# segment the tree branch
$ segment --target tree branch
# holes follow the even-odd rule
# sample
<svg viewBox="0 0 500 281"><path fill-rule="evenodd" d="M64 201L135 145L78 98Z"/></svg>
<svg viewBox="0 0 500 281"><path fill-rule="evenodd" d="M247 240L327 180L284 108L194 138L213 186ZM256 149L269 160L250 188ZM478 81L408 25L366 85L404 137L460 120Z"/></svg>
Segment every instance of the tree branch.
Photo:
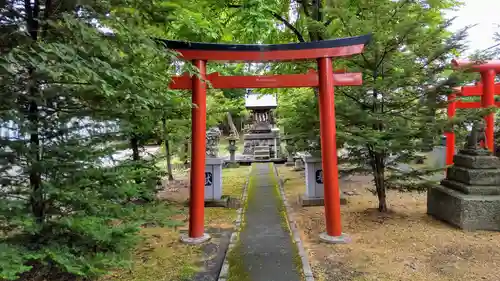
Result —
<svg viewBox="0 0 500 281"><path fill-rule="evenodd" d="M329 19L324 23L324 26L326 27L332 23L335 18L333 17Z"/></svg>
<svg viewBox="0 0 500 281"><path fill-rule="evenodd" d="M284 18L278 14L274 12L271 11L272 16L279 20L286 26L296 35L298 40L301 42L305 42L305 40L302 34L289 22Z"/></svg>
<svg viewBox="0 0 500 281"><path fill-rule="evenodd" d="M297 0L298 3L300 3L303 9L305 15L308 17L310 16L310 14L307 6L308 4L307 0L300 0L302 1Z"/></svg>
<svg viewBox="0 0 500 281"><path fill-rule="evenodd" d="M298 29L293 26L290 22L280 15L275 12L271 11L269 11L272 16L280 21L294 33L299 41L301 42L305 42L305 40L303 36ZM228 7L231 8L241 8L244 6L240 5L229 4Z"/></svg>
<svg viewBox="0 0 500 281"><path fill-rule="evenodd" d="M392 52L397 49L397 48L407 37L419 24L417 21L417 24L414 25L408 29L408 31L404 34L400 40L396 40L396 43L389 48L389 45L385 46L384 49L381 59L376 64L375 69L377 69L383 63L386 56L391 52Z"/></svg>
<svg viewBox="0 0 500 281"><path fill-rule="evenodd" d="M351 31L349 29L346 23L342 17L340 15L339 18L343 25L346 29L349 35L350 36L352 37L353 36ZM361 55L367 66L370 66L371 65L370 62L369 62L364 54L364 53L359 54Z"/></svg>
<svg viewBox="0 0 500 281"><path fill-rule="evenodd" d="M370 109L370 108L371 107L366 104L362 102L358 99L344 92L342 92L342 94L349 98L358 104L363 110Z"/></svg>

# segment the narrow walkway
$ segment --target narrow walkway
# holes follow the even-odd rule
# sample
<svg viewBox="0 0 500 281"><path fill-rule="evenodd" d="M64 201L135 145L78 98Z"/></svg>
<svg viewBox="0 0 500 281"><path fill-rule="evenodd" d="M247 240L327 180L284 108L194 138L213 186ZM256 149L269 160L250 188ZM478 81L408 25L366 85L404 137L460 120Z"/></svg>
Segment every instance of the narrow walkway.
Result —
<svg viewBox="0 0 500 281"><path fill-rule="evenodd" d="M242 266L249 276L250 281L301 281L300 274L296 265L296 250L285 221L280 212L281 200L269 163L257 163L252 169L252 180L249 187L248 203L245 215L245 225L240 235Z"/></svg>

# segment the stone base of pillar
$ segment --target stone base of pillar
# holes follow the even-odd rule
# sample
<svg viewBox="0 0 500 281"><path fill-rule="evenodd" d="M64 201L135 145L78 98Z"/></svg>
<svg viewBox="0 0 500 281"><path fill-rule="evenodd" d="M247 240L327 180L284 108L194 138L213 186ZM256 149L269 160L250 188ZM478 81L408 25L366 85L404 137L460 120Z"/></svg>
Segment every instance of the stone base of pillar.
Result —
<svg viewBox="0 0 500 281"><path fill-rule="evenodd" d="M194 238L189 237L189 235L187 234L183 234L180 239L182 243L193 245L201 244L210 240L211 238L211 236L209 234L205 233L200 237Z"/></svg>
<svg viewBox="0 0 500 281"><path fill-rule="evenodd" d="M205 207L209 208L210 207L220 207L227 208L229 204L229 197L222 196L221 199L217 200L214 199L210 200L205 200Z"/></svg>
<svg viewBox="0 0 500 281"><path fill-rule="evenodd" d="M304 207L315 206L324 206L324 199L323 197L319 197L313 198L309 197L305 194L299 196L299 201L300 205ZM340 200L340 204L342 205L346 205L348 203L347 198L346 198L341 194Z"/></svg>
<svg viewBox="0 0 500 281"><path fill-rule="evenodd" d="M500 231L500 204L500 195L492 195L466 194L441 185L436 185L429 188L427 199L427 213L433 217L467 231L481 230Z"/></svg>
<svg viewBox="0 0 500 281"><path fill-rule="evenodd" d="M344 233L343 233L339 236L331 236L326 233L321 233L319 237L322 242L333 244L343 244L350 243L352 240Z"/></svg>

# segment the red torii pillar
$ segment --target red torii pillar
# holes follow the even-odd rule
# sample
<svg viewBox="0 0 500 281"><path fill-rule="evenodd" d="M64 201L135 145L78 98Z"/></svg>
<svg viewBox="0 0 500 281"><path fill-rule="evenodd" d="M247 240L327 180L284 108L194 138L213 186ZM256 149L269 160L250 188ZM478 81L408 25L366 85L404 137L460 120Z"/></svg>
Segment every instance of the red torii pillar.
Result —
<svg viewBox="0 0 500 281"><path fill-rule="evenodd" d="M348 56L361 53L371 36L362 36L314 42L273 45L251 45L196 43L166 40L162 40L167 48L174 49L180 53L180 57L186 60L192 60L194 65L199 69L200 77L186 75L175 77L169 87L173 89L191 89L194 107L192 111L192 158L191 171L189 233L180 237L183 242L193 244L205 242L211 237L204 232L204 190L206 119L206 84L200 80L208 80L214 88L271 88L294 87L319 87L319 93L321 147L324 182L324 193L326 232L320 235L321 240L333 243L343 243L348 239L342 234L340 211L340 193L338 183L338 175L336 143L336 128L334 102L334 85L361 85L361 73L340 73L333 71L332 62L332 57ZM247 62L304 60L317 59L318 72L310 71L306 74L255 76L220 76L217 72L206 76L206 62L210 60L215 61L243 61Z"/></svg>
<svg viewBox="0 0 500 281"><path fill-rule="evenodd" d="M495 106L494 96L495 94L495 81L496 73L500 71L500 61L496 61L494 60L483 63L476 63L471 61L463 60L452 60L452 65L457 68L467 68L471 71L475 72L479 72L481 75L482 92L481 99L481 108L487 108ZM490 113L484 117L486 125L486 146L490 151L494 152L494 113Z"/></svg>
<svg viewBox="0 0 500 281"><path fill-rule="evenodd" d="M446 166L453 165L453 158L455 154L455 145L456 139L455 133L453 129L453 127L449 128L445 133L446 139ZM454 92L447 96L448 105L447 108L447 116L449 120L453 118L455 116L456 112L456 93Z"/></svg>

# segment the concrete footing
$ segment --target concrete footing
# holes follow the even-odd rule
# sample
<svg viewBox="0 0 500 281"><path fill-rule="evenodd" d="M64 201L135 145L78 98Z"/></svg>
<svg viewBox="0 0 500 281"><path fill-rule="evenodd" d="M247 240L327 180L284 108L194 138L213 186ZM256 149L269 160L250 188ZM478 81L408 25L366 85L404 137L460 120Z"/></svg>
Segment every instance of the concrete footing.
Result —
<svg viewBox="0 0 500 281"><path fill-rule="evenodd" d="M186 244L193 245L201 244L210 240L211 238L211 236L209 234L205 233L200 237L194 238L189 237L189 235L187 234L183 234L180 239L181 241L182 242Z"/></svg>
<svg viewBox="0 0 500 281"><path fill-rule="evenodd" d="M299 196L299 201L300 205L304 207L315 206L324 206L324 199L323 197L319 198L311 198L304 194ZM348 203L347 198L346 198L342 196L340 198L340 203L341 205L345 205Z"/></svg>
<svg viewBox="0 0 500 281"><path fill-rule="evenodd" d="M210 200L205 200L205 207L224 207L224 208L228 207L230 198L228 197L221 197L221 199L217 200L214 199Z"/></svg>
<svg viewBox="0 0 500 281"><path fill-rule="evenodd" d="M324 232L325 233L321 233L319 237L322 242L333 244L343 244L350 243L352 240L344 233L343 233L339 236L331 236Z"/></svg>
<svg viewBox="0 0 500 281"><path fill-rule="evenodd" d="M485 230L500 231L500 195L477 195L465 194L441 185L436 185L429 187L427 199L427 213L440 220L444 221L462 229L470 231L477 230Z"/></svg>

